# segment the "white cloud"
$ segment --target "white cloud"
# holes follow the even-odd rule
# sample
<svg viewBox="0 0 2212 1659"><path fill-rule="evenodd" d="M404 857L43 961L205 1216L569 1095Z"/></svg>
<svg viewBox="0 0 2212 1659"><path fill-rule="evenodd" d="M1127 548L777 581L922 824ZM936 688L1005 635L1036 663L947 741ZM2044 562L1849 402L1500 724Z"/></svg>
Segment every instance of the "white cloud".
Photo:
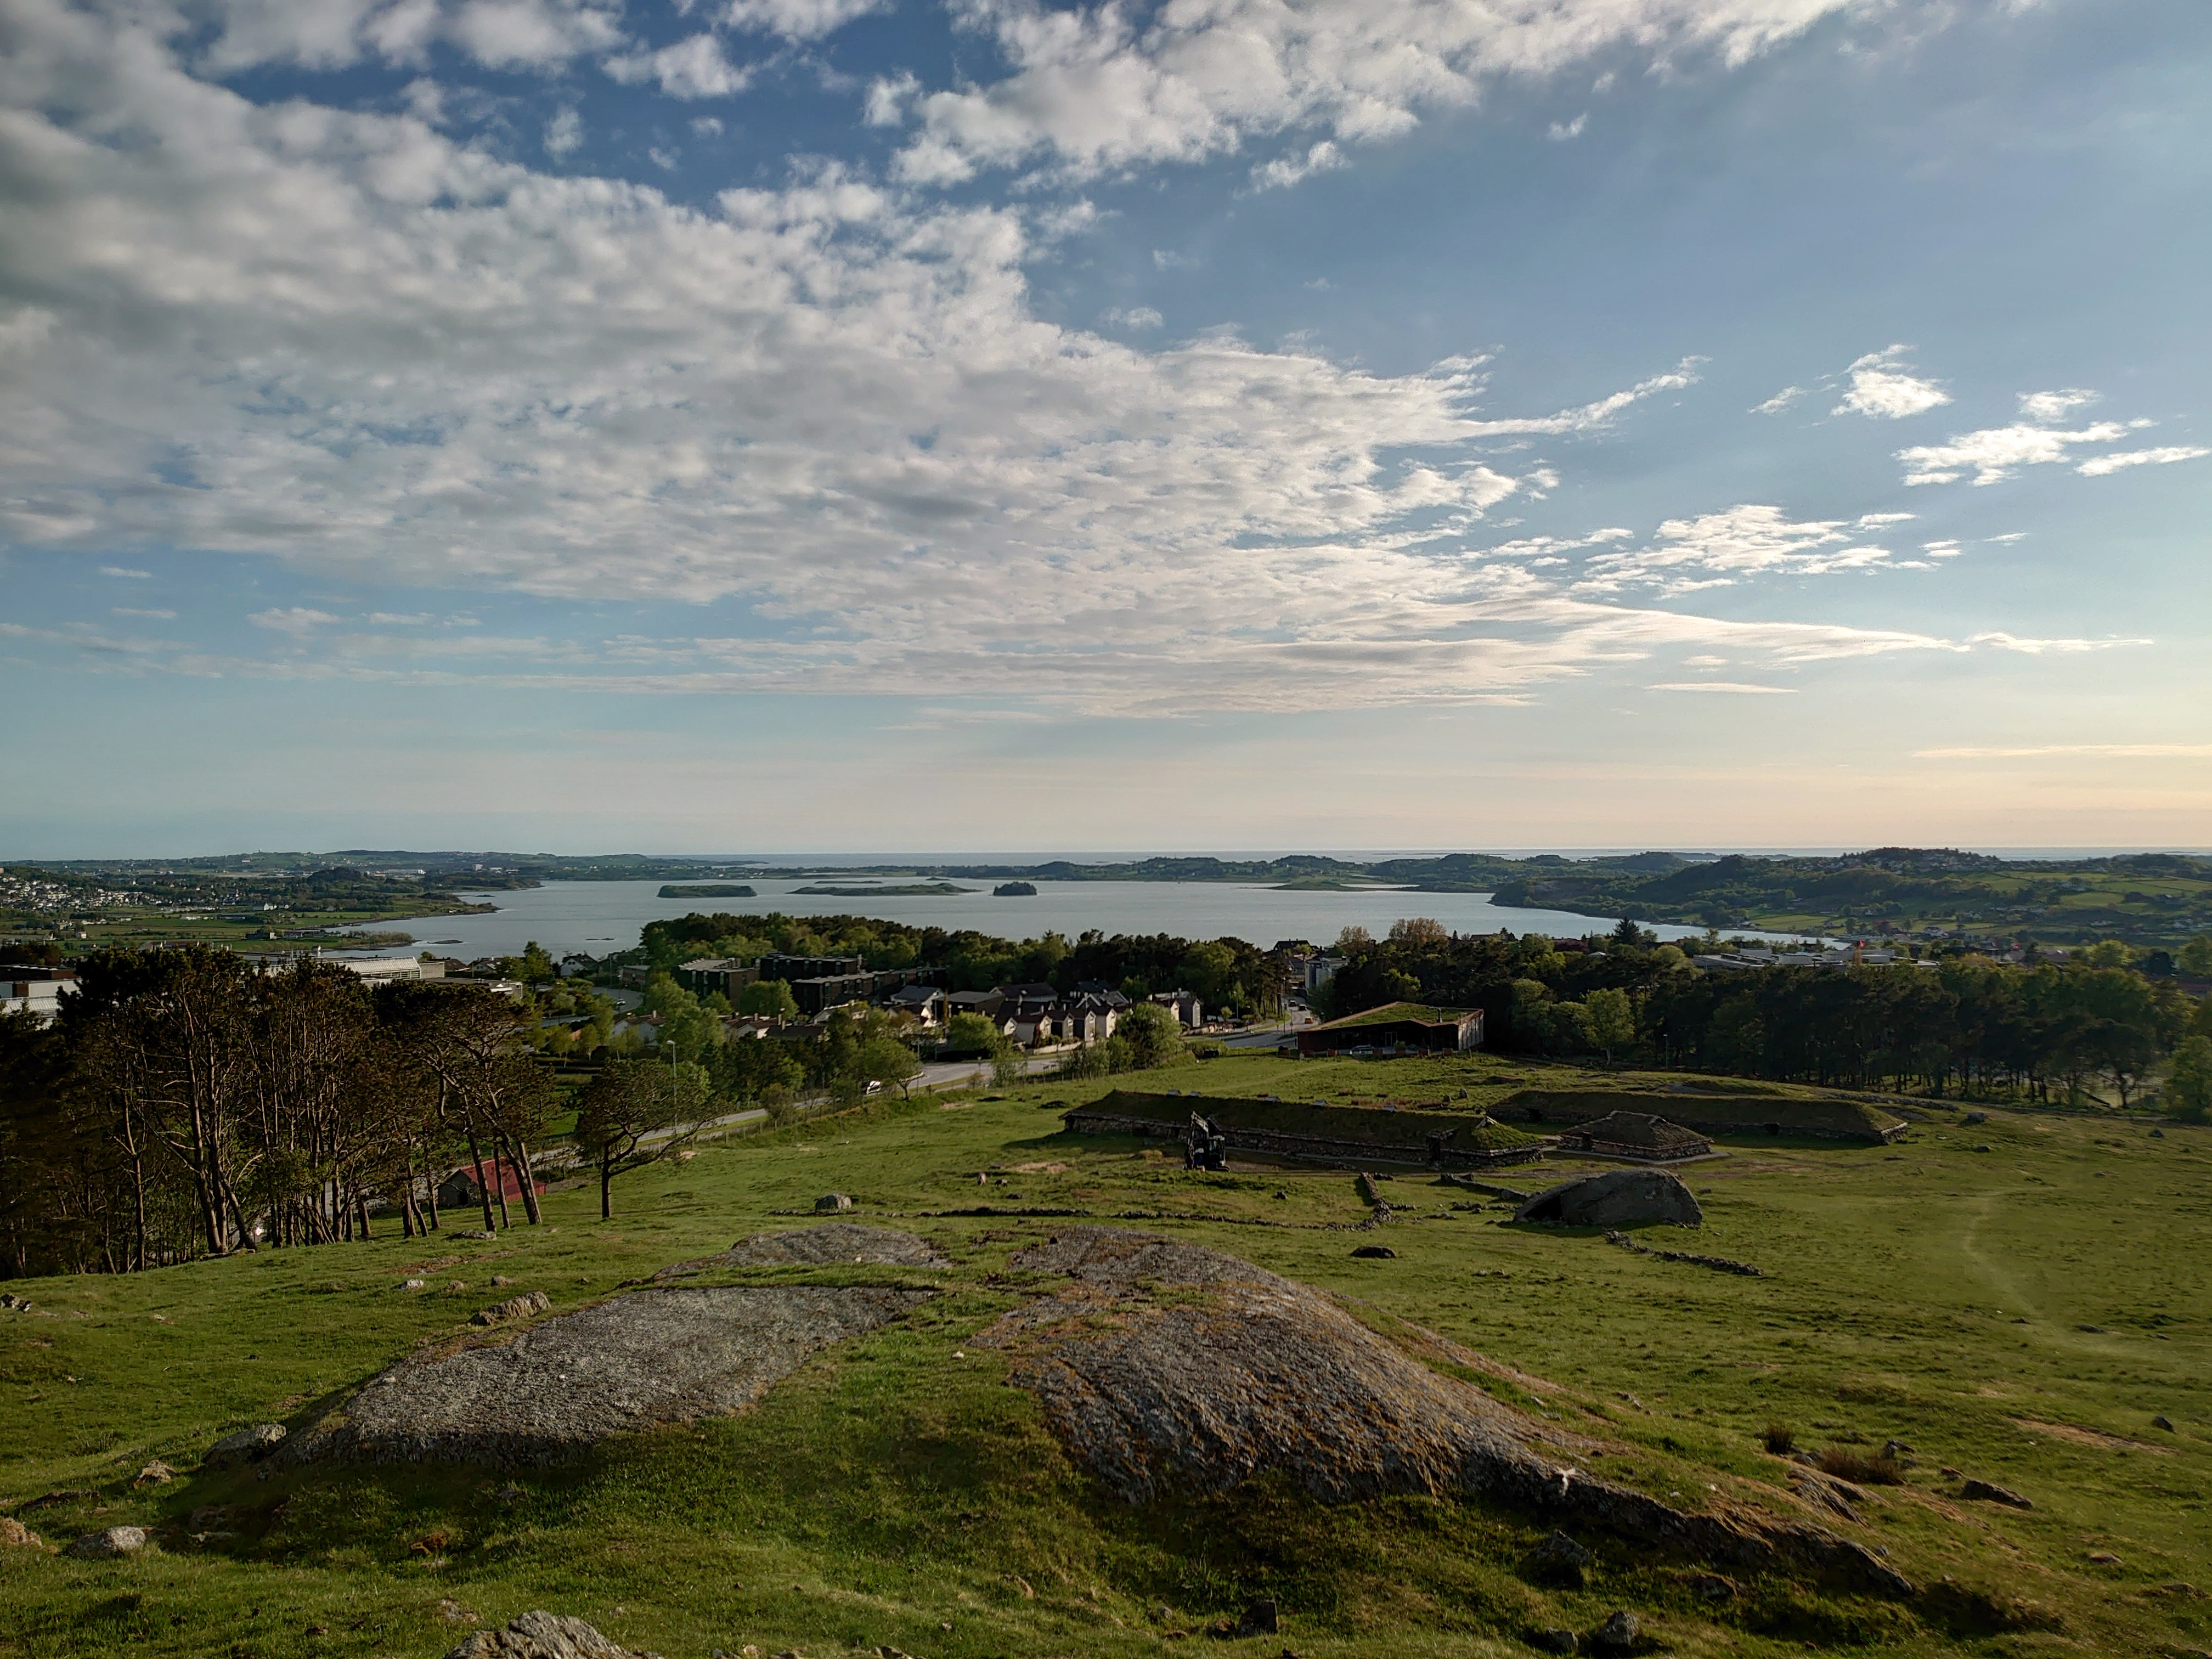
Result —
<svg viewBox="0 0 2212 1659"><path fill-rule="evenodd" d="M557 159L564 158L580 146L583 141L583 123L578 112L574 107L560 110L547 124L543 137L543 145L547 153Z"/></svg>
<svg viewBox="0 0 2212 1659"><path fill-rule="evenodd" d="M1921 413L1951 402L1949 395L1934 382L1919 379L1904 371L1903 363L1911 348L1903 344L1893 344L1878 352L1869 354L1854 362L1847 371L1850 386L1833 412L1858 414L1872 417L1898 419Z"/></svg>
<svg viewBox="0 0 2212 1659"><path fill-rule="evenodd" d="M2166 465L2203 458L2212 453L2212 449L2198 447L2166 447L2151 449L2112 453L2087 460L2076 467L2076 472L2085 476L2103 476L2129 467L2147 465Z"/></svg>
<svg viewBox="0 0 2212 1659"><path fill-rule="evenodd" d="M689 122L689 127L695 137L703 140L720 137L726 130L723 122L718 118L711 116L696 117Z"/></svg>
<svg viewBox="0 0 2212 1659"><path fill-rule="evenodd" d="M2020 412L2024 418L2033 422L2048 423L2066 418L2072 409L2100 401L2100 393L2082 389L2067 389L2058 391L2023 394L2019 398Z"/></svg>
<svg viewBox="0 0 2212 1659"><path fill-rule="evenodd" d="M336 623L343 619L331 613L311 608L294 606L268 609L251 615L246 619L258 627L302 635L318 628Z"/></svg>
<svg viewBox="0 0 2212 1659"><path fill-rule="evenodd" d="M892 0L730 0L721 16L732 27L775 34L795 42L821 39L860 17L889 9Z"/></svg>
<svg viewBox="0 0 2212 1659"><path fill-rule="evenodd" d="M1547 137L1554 142L1568 142L1578 137L1585 129L1589 118L1588 111L1579 114L1570 123L1553 122L1548 129Z"/></svg>
<svg viewBox="0 0 2212 1659"><path fill-rule="evenodd" d="M1809 394L1810 388L1791 385L1760 404L1753 406L1748 412L1761 415L1771 415L1780 413Z"/></svg>
<svg viewBox="0 0 2212 1659"><path fill-rule="evenodd" d="M151 580L152 573L147 570L103 565L99 568L99 574L108 578L136 580Z"/></svg>
<svg viewBox="0 0 2212 1659"><path fill-rule="evenodd" d="M895 76L877 78L870 82L864 104L864 119L867 125L877 126L895 126L904 120L906 106L920 91L920 81L909 71L901 70Z"/></svg>
<svg viewBox="0 0 2212 1659"><path fill-rule="evenodd" d="M1262 190L1291 186L1316 173L1338 169L1347 164L1336 143L1326 140L1314 143L1302 156L1279 157L1253 168L1250 174L1255 187Z"/></svg>
<svg viewBox="0 0 2212 1659"><path fill-rule="evenodd" d="M398 64L421 64L434 45L446 45L489 68L551 70L580 56L616 48L622 41L617 0L199 0L185 8L193 17L210 21L216 30L202 58L207 68L223 75L271 64L331 70L367 60ZM141 13L149 27L171 32L185 20L149 5Z"/></svg>
<svg viewBox="0 0 2212 1659"><path fill-rule="evenodd" d="M655 51L610 58L604 65L607 73L617 81L630 85L653 80L669 96L687 100L733 95L749 86L754 72L750 66L735 66L726 58L719 38L709 33L702 33Z"/></svg>
<svg viewBox="0 0 2212 1659"><path fill-rule="evenodd" d="M1650 690L1674 693L1699 693L1761 696L1796 694L1796 688L1748 683L1711 681L1659 683L1647 686Z"/></svg>
<svg viewBox="0 0 2212 1659"><path fill-rule="evenodd" d="M1955 438L1945 445L1912 447L1897 452L1897 459L1905 465L1905 483L1911 485L1951 483L1972 471L1975 485L1986 486L2007 480L2021 466L2061 463L2069 459L2071 445L2111 443L2124 436L2127 428L2108 421L2076 430L2021 424L1974 432Z"/></svg>
<svg viewBox="0 0 2212 1659"><path fill-rule="evenodd" d="M1036 317L1024 273L1036 231L1022 211L902 198L830 167L782 189L731 189L702 210L633 183L546 176L449 138L412 116L252 103L190 75L135 15L12 0L21 70L0 67L0 175L11 180L10 234L0 240L0 295L39 295L47 324L0 300L10 356L0 388L0 536L112 558L137 545L246 553L376 585L467 586L565 598L740 602L746 626L700 620L700 637L588 642L346 632L329 611L274 606L255 625L319 647L222 659L170 641L112 641L99 648L170 671L651 692L916 691L1115 710L1344 706L1495 698L1659 653L1707 649L1747 666L1966 647L1917 630L1706 617L1577 596L1529 560L1466 556L1467 536L1488 509L1558 475L1481 460L1483 440L1537 434L1565 444L1696 378L1695 362L1548 416L1486 412L1480 358L1391 375L1216 336L1150 351ZM1839 526L1790 526L1772 516L1782 568L1837 568L1856 551ZM1740 568L1711 520L1656 543L1705 571ZM164 479L180 443L196 456L193 488ZM73 88L66 110L38 95L61 79Z"/></svg>
<svg viewBox="0 0 2212 1659"><path fill-rule="evenodd" d="M1102 321L1135 330L1158 329L1164 325L1164 318L1158 310L1147 306L1125 309L1115 307L1103 313Z"/></svg>
<svg viewBox="0 0 2212 1659"><path fill-rule="evenodd" d="M1836 13L1877 10L1880 0L1549 0L1542 5L1479 6L1446 0L1224 0L1145 11L1110 3L1063 10L1033 0L956 0L955 16L990 38L1012 72L977 88L933 92L914 100L921 127L897 161L902 178L918 184L953 184L984 169L1043 163L1070 176L1087 177L1143 163L1199 161L1289 129L1316 129L1340 145L1405 132L1425 110L1472 103L1486 82L1506 76L1536 79L1626 46L1663 63L1702 52L1735 66Z"/></svg>
<svg viewBox="0 0 2212 1659"><path fill-rule="evenodd" d="M175 611L167 609L142 609L125 607L111 607L113 615L161 620L173 620L178 614Z"/></svg>
<svg viewBox="0 0 2212 1659"><path fill-rule="evenodd" d="M1613 593L1632 585L1654 587L1668 597L1730 584L1744 577L1765 574L1808 576L1891 567L1893 557L1886 548L1854 541L1854 526L1845 521L1792 522L1773 506L1742 504L1717 514L1662 523L1656 541L1644 547L1601 554L1589 560L1578 592Z"/></svg>
<svg viewBox="0 0 2212 1659"><path fill-rule="evenodd" d="M2033 655L2059 653L2068 654L2118 648L2148 646L2155 642L2148 637L2089 639L2084 638L2042 639L2017 636L2006 632L1986 632L1970 636L1967 644Z"/></svg>

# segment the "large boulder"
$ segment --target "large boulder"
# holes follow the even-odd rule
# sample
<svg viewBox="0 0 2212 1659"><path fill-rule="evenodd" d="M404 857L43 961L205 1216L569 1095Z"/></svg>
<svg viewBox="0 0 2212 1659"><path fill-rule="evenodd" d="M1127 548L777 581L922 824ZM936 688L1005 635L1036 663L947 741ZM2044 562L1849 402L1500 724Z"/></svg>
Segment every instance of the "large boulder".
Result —
<svg viewBox="0 0 2212 1659"><path fill-rule="evenodd" d="M744 1410L813 1352L895 1320L931 1296L928 1290L868 1286L678 1286L645 1289L572 1314L538 1321L509 1340L491 1340L408 1359L384 1373L295 1441L287 1455L297 1462L334 1456L377 1462L459 1461L503 1466L549 1464L569 1459L610 1436Z"/></svg>
<svg viewBox="0 0 2212 1659"><path fill-rule="evenodd" d="M287 1430L283 1424L267 1423L240 1430L218 1439L204 1455L202 1467L209 1471L217 1471L260 1461L275 1450L287 1437Z"/></svg>
<svg viewBox="0 0 2212 1659"><path fill-rule="evenodd" d="M1011 1267L1063 1277L1062 1287L1006 1315L981 1340L1010 1353L1012 1380L1037 1396L1046 1424L1071 1455L1127 1503L1213 1495L1270 1478L1290 1480L1322 1502L1407 1492L1489 1498L1541 1516L1551 1523L1591 1526L1704 1559L1755 1568L1794 1565L1895 1594L1911 1586L1864 1549L1804 1522L1786 1522L1717 1492L1689 1512L1585 1472L1606 1446L1516 1410L1380 1336L1317 1291L1217 1251L1130 1231L1082 1226L1010 1257ZM1440 1338L1423 1339L1431 1358L1454 1369L1497 1369Z"/></svg>
<svg viewBox="0 0 2212 1659"><path fill-rule="evenodd" d="M447 1653L445 1659L659 1659L659 1656L624 1649L584 1620L534 1609L514 1620L503 1630L475 1632Z"/></svg>
<svg viewBox="0 0 2212 1659"><path fill-rule="evenodd" d="M1650 1223L1668 1223L1689 1226L1701 1225L1703 1211L1693 1194L1680 1179L1665 1171L1649 1168L1607 1171L1551 1188L1521 1204L1513 1218L1517 1222L1607 1228Z"/></svg>

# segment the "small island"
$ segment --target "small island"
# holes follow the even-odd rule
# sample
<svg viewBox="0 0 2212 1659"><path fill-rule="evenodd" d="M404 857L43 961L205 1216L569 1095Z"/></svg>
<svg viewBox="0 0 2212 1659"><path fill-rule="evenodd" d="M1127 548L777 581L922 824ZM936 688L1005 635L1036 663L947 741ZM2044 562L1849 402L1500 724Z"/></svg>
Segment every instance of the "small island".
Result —
<svg viewBox="0 0 2212 1659"><path fill-rule="evenodd" d="M992 889L994 896L1036 896L1037 888L1028 881L1014 880L998 884Z"/></svg>
<svg viewBox="0 0 2212 1659"><path fill-rule="evenodd" d="M972 893L978 890L959 886L946 881L895 884L850 885L820 884L800 887L794 890L797 894L843 897L915 896L951 896Z"/></svg>
<svg viewBox="0 0 2212 1659"><path fill-rule="evenodd" d="M659 887L658 896L665 899L713 897L717 898L750 898L757 896L755 889L750 884L669 884Z"/></svg>

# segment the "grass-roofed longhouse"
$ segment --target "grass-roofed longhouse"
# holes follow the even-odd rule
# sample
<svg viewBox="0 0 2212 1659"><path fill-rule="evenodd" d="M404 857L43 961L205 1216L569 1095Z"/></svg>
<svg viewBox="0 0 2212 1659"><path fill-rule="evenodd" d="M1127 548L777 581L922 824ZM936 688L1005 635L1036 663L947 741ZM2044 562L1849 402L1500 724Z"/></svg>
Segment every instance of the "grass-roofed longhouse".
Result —
<svg viewBox="0 0 2212 1659"><path fill-rule="evenodd" d="M1297 1050L1302 1056L1366 1051L1378 1054L1400 1054L1410 1052L1458 1052L1481 1047L1484 1036L1482 1010L1454 1010L1401 1000L1297 1031Z"/></svg>
<svg viewBox="0 0 2212 1659"><path fill-rule="evenodd" d="M1662 1163L1700 1158L1712 1153L1711 1141L1683 1127L1654 1115L1617 1110L1603 1117L1576 1126L1560 1137L1561 1149L1644 1162Z"/></svg>
<svg viewBox="0 0 2212 1659"><path fill-rule="evenodd" d="M1224 1136L1229 1151L1273 1158L1339 1164L1375 1163L1425 1167L1472 1168L1533 1162L1552 1146L1553 1140L1492 1120L1482 1113L1394 1109L1278 1100L1115 1091L1097 1101L1064 1114L1063 1121L1073 1133L1182 1140L1194 1113L1205 1115Z"/></svg>

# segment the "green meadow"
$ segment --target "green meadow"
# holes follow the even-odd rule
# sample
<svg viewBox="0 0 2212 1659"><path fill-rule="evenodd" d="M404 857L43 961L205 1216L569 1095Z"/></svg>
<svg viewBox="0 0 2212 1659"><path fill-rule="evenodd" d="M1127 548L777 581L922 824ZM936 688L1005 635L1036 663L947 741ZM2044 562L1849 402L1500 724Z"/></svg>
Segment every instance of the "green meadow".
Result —
<svg viewBox="0 0 2212 1659"><path fill-rule="evenodd" d="M1686 1655L2197 1653L2212 1650L2211 1132L2106 1115L1920 1111L1908 1138L1888 1147L1747 1136L1682 1172L1707 1209L1701 1231L1648 1231L1643 1243L1754 1263L1756 1279L1619 1249L1595 1234L1504 1226L1507 1207L1408 1169L1380 1183L1395 1217L1374 1230L1349 1171L1258 1169L1190 1173L1154 1146L1067 1136L1055 1112L1107 1092L1106 1081L892 1103L702 1150L619 1182L611 1223L588 1185L550 1194L544 1226L473 1241L439 1236L257 1254L131 1276L10 1282L32 1310L0 1313L0 1507L55 1545L113 1524L155 1528L157 1548L112 1563L0 1546L0 1656L438 1656L471 1630L538 1607L584 1617L626 1645L684 1659L757 1649L829 1659L890 1645L925 1659L1151 1655L1186 1644L1256 1657L1525 1654L1537 1629L1591 1629L1616 1607L1636 1610L1658 1650ZM1854 1518L1828 1517L1923 1588L1902 1601L1741 1576L1717 1600L1703 1565L1590 1534L1600 1563L1580 1590L1547 1586L1522 1570L1545 1526L1513 1511L1420 1497L1327 1506L1279 1486L1139 1511L1113 1500L1065 1456L978 1334L1022 1295L1006 1255L1065 1223L1054 1210L1203 1242L1328 1291L1385 1336L1437 1332L1511 1370L1465 1374L1506 1400L1611 1443L1597 1470L1686 1507L1790 1474L1762 1440L1778 1425L1805 1451L1908 1447L1902 1485L1869 1486ZM639 1436L560 1470L352 1467L200 1475L199 1455L220 1433L261 1420L299 1424L413 1348L458 1337L476 1309L535 1289L563 1312L754 1231L806 1224L819 1194L851 1194L860 1219L920 1232L954 1258L954 1270L756 1269L756 1279L942 1284L944 1292L905 1321L816 1356L750 1413ZM1158 1077L1208 1094L1479 1103L1571 1075L1460 1056L1373 1063L1224 1057ZM1282 1632L1240 1639L1206 1633L1260 1595L1278 1600ZM1996 1481L2033 1501L2028 1510L1962 1499L1962 1479ZM1498 1175L1522 1187L1591 1167L1565 1159ZM134 1479L155 1458L179 1472L167 1484Z"/></svg>

